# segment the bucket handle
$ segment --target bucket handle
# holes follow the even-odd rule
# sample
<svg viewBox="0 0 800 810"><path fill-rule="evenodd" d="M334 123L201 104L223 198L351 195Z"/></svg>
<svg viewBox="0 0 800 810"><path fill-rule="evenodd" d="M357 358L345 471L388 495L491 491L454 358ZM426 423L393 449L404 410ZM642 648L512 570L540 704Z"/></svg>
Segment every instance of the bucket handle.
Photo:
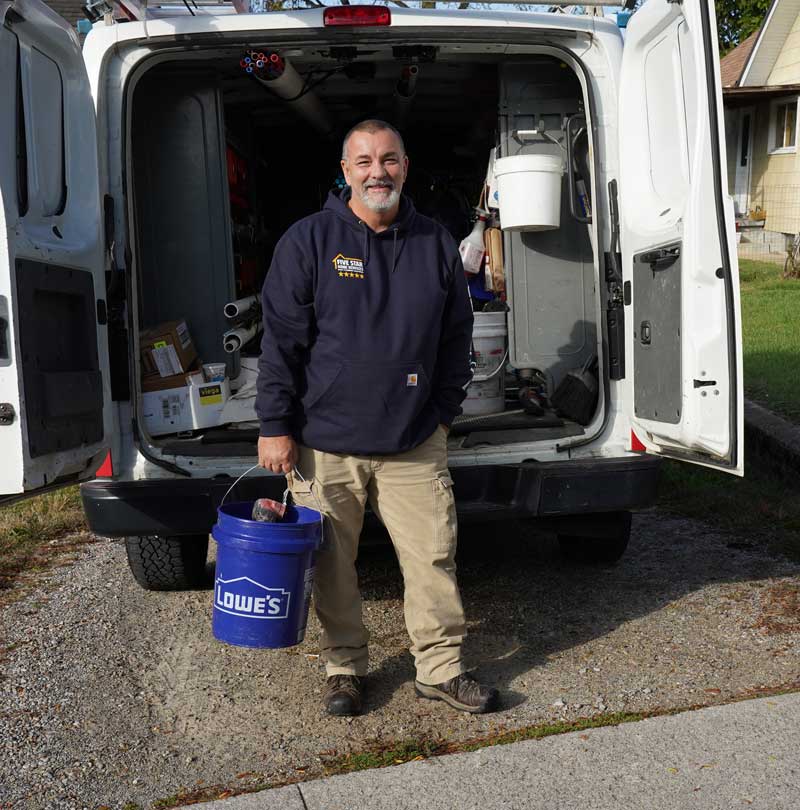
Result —
<svg viewBox="0 0 800 810"><path fill-rule="evenodd" d="M261 466L258 462L240 475L228 489L220 502L220 506L224 505L226 499L231 492L241 480L254 470ZM316 492L310 489L318 508L320 516L320 548L324 541L324 515L321 504ZM307 482L297 466L293 466L292 473L298 475L303 482ZM284 490L283 499L283 503L285 504L290 491L288 487Z"/></svg>

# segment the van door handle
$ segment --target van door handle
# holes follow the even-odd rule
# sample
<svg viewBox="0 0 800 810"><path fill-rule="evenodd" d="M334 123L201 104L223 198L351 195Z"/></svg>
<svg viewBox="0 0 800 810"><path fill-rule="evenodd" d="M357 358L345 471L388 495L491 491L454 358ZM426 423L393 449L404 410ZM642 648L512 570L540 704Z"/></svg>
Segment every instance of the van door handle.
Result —
<svg viewBox="0 0 800 810"><path fill-rule="evenodd" d="M593 221L591 215L584 215L578 208L578 196L576 186L573 149L575 137L573 135L573 126L577 121L581 121L585 123L585 116L580 112L569 117L566 122L565 129L567 176L570 214L578 222L584 224L589 224Z"/></svg>
<svg viewBox="0 0 800 810"><path fill-rule="evenodd" d="M680 244L649 251L636 257L640 262L651 265L651 270L655 272L667 269L680 258L681 250Z"/></svg>
<svg viewBox="0 0 800 810"><path fill-rule="evenodd" d="M642 321L640 328L640 340L643 345L651 345L652 331L650 322L645 320L646 321Z"/></svg>

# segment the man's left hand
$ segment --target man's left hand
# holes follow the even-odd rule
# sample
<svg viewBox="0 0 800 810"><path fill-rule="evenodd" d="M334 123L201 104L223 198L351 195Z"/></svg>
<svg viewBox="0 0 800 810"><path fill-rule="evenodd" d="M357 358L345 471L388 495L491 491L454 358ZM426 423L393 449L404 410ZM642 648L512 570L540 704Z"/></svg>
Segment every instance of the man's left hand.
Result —
<svg viewBox="0 0 800 810"><path fill-rule="evenodd" d="M450 427L443 424L440 424L440 426L444 429L446 434L449 434L450 430Z"/></svg>

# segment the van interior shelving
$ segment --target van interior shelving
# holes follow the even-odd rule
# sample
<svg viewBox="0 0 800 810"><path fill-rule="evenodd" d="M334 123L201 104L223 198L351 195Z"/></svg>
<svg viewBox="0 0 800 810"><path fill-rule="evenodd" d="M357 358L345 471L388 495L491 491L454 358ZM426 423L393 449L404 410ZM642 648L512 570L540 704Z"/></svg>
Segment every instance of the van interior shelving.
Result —
<svg viewBox="0 0 800 810"><path fill-rule="evenodd" d="M138 330L184 317L203 363L225 363L233 391L252 391L260 343L258 335L232 355L223 350L222 335L230 326L222 311L226 302L260 292L276 242L294 221L320 210L329 191L344 185L339 166L342 136L355 123L366 118L386 119L401 130L411 162L405 190L419 211L441 222L459 243L471 230L486 177L490 151L497 147L497 156L538 153L565 155L566 121L587 115L588 106L576 72L556 55L533 52L510 59L494 46L393 45L360 41L359 47L309 46L278 47L267 41L157 63L140 77L133 92L130 155ZM567 183L583 179L589 206L592 187L591 148L584 120L573 140L574 178L562 178L560 228L538 232L503 232L509 332L504 409L493 414L459 417L451 433L451 448L472 448L580 436L603 409L603 357L598 360L600 393L595 416L582 425L548 408L539 415L524 410L518 389L537 379L540 392L550 396L566 374L600 355L600 282L592 226L572 216ZM153 438L152 444L167 454L209 456L250 453L258 432L252 397L241 396L241 418L204 431ZM314 123L243 69L242 54L279 53L302 77L304 93L314 93L327 121ZM413 66L412 97L404 95Z"/></svg>

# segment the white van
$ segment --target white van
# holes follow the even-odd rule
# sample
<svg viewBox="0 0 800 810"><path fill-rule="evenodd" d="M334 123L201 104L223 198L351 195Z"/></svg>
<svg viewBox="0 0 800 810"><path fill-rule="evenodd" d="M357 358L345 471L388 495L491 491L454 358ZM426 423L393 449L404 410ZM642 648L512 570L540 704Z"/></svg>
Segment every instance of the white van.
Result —
<svg viewBox="0 0 800 810"><path fill-rule="evenodd" d="M185 318L202 362L226 363L225 376L235 394L251 386L259 341L230 354L222 349L225 302L258 291L276 240L291 222L318 209L337 178L341 134L356 121L372 116L399 122L412 160L407 190L419 209L439 219L459 240L470 232L470 213L486 180L488 159L540 153L565 157L558 229L503 231L509 389L497 413L457 420L448 443L461 517L537 517L551 521L566 548L596 560L615 560L628 544L629 510L654 502L661 456L743 474L742 357L734 215L725 177L724 138L714 7L710 0L649 0L632 15L624 38L611 20L591 16L348 6L253 15L209 5L151 9L144 20L96 21L81 50L75 32L38 0L0 2L0 191L0 492L7 501L80 481L90 527L100 535L126 537L132 571L144 588L167 589L192 585L202 574L214 512L226 488L256 461L256 428L244 397L242 418L205 429L156 436L144 419L139 334L156 323ZM538 379L545 400L569 374L596 365L597 403L583 424L550 409L540 416L521 409L512 389ZM286 99L246 72L245 54L275 54L302 77L300 93ZM235 498L281 493L284 479L257 471L238 484Z"/></svg>

